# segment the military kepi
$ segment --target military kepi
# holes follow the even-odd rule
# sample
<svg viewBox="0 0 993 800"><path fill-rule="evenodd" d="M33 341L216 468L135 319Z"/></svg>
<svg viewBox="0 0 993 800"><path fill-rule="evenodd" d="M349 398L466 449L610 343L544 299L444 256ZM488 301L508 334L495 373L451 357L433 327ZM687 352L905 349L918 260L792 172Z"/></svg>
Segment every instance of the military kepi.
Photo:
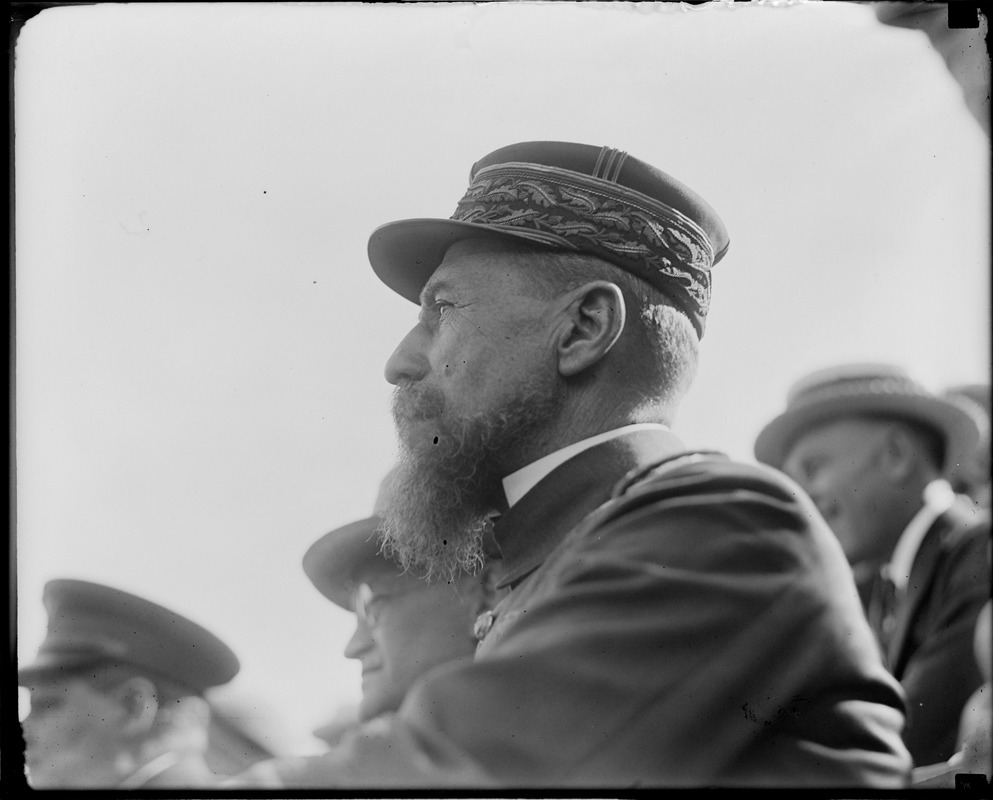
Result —
<svg viewBox="0 0 993 800"><path fill-rule="evenodd" d="M367 250L374 272L393 290L413 302L452 244L464 239L490 236L528 242L551 249L596 255L658 288L684 311L702 337L711 295L711 268L724 256L729 244L727 232L716 212L696 193L666 173L620 150L577 143L539 141L513 144L494 151L476 163L470 173L470 185L450 219L409 219L382 225L372 233Z"/></svg>
<svg viewBox="0 0 993 800"><path fill-rule="evenodd" d="M213 634L194 622L166 608L132 594L100 584L71 579L58 579L46 584L42 598L48 614L47 633L33 662L18 671L18 683L27 686L92 665L105 664L130 665L141 671L160 676L199 693L210 687L229 682L239 672L239 662L233 651Z"/></svg>

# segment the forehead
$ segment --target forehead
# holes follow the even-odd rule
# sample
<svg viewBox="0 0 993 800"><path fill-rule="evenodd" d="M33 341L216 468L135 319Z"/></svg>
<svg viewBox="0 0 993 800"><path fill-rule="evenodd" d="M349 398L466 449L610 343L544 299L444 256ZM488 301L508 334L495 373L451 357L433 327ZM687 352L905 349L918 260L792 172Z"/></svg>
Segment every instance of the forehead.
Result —
<svg viewBox="0 0 993 800"><path fill-rule="evenodd" d="M390 603L394 601L399 608L407 607L413 612L419 607L435 604L443 606L469 602L474 596L479 579L468 577L462 578L451 584L443 581L428 582L410 573L402 573L397 570L391 572L388 566L373 572L363 574L356 579L356 592L361 584L367 585L374 595L381 597L383 602Z"/></svg>
<svg viewBox="0 0 993 800"><path fill-rule="evenodd" d="M54 675L38 679L24 686L28 691L32 699L55 696L66 697L83 695L91 691L89 684L78 676L62 676Z"/></svg>
<svg viewBox="0 0 993 800"><path fill-rule="evenodd" d="M431 294L441 288L456 288L460 290L501 291L520 292L525 286L526 271L519 246L481 239L471 239L457 242L448 249L441 263L426 283L422 295Z"/></svg>
<svg viewBox="0 0 993 800"><path fill-rule="evenodd" d="M368 560L358 567L353 574L354 585L367 584L374 590L385 591L395 588L416 585L421 585L421 581L408 573L403 573L401 568L380 557Z"/></svg>
<svg viewBox="0 0 993 800"><path fill-rule="evenodd" d="M791 461L809 454L843 450L847 452L871 441L871 434L886 425L885 421L855 416L845 416L814 423L796 435L788 451L786 461Z"/></svg>

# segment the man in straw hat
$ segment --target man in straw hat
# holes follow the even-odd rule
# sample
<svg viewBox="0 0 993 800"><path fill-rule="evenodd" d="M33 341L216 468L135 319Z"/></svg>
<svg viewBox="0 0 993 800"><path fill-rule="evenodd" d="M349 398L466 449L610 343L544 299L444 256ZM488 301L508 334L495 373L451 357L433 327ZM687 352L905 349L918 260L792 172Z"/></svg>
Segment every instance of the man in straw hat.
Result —
<svg viewBox="0 0 993 800"><path fill-rule="evenodd" d="M422 675L440 665L473 655L477 642L473 630L478 616L491 608L493 592L486 579L489 572L481 569L474 574L462 571L451 581L430 583L402 570L381 554L378 532L381 520L377 513L390 494L389 475L382 482L373 515L333 530L316 541L307 551L302 562L305 573L320 593L340 608L356 613L355 630L343 654L362 663L362 697L358 709L358 721L365 721L398 708L411 685Z"/></svg>
<svg viewBox="0 0 993 800"><path fill-rule="evenodd" d="M393 719L373 725L341 748L281 772L283 785L432 785L575 786L848 785L898 787L908 779L910 762L899 736L903 718L899 687L881 664L842 554L828 531L778 473L708 453L687 453L668 427L693 374L709 303L711 268L729 246L724 226L710 206L688 187L643 161L611 148L559 142L527 142L498 149L473 166L469 187L452 218L407 220L378 227L368 243L373 270L391 289L421 306L418 321L388 360L385 377L396 386L393 410L401 444L395 501L383 511L384 548L404 565L443 579L482 558L482 529L495 511L494 548L487 555L508 592L482 626L476 658L418 681Z"/></svg>
<svg viewBox="0 0 993 800"><path fill-rule="evenodd" d="M955 490L970 497L979 505L985 508L991 508L991 441L990 432L991 404L991 390L989 384L966 384L949 387L943 392L943 396L959 403L971 404L983 420L982 434L977 441L971 442L969 450L962 454L954 454L949 460L949 480Z"/></svg>
<svg viewBox="0 0 993 800"><path fill-rule="evenodd" d="M139 788L194 787L217 783L207 764L209 708L203 691L230 681L240 669L236 656L223 642L199 625L163 607L126 592L85 580L53 580L46 585L43 598L49 619L47 632L34 661L18 671L18 683L29 690L31 709L23 724L29 785L35 788Z"/></svg>
<svg viewBox="0 0 993 800"><path fill-rule="evenodd" d="M798 382L790 392L786 409L762 430L755 443L755 457L793 477L812 499L837 537L862 586L866 611L890 670L901 681L908 698L908 721L903 737L917 765L943 761L953 754L958 723L964 702L982 681L971 650L978 613L990 594L990 565L986 554L990 535L990 516L956 494L942 476L949 465L947 454L970 453L981 436L981 420L969 407L935 395L901 369L888 365L846 365L817 372Z"/></svg>

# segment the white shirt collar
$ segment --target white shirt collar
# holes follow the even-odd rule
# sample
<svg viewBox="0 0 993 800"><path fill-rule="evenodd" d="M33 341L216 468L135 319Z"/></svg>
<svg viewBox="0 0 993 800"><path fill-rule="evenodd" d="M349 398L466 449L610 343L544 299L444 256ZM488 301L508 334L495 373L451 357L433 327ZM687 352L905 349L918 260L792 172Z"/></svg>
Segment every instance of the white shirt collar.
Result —
<svg viewBox="0 0 993 800"><path fill-rule="evenodd" d="M938 517L950 509L955 502L955 494L947 480L939 479L928 483L923 492L923 506L911 520L900 537L894 549L889 562L884 568L899 592L905 590L908 583L911 569L924 537Z"/></svg>
<svg viewBox="0 0 993 800"><path fill-rule="evenodd" d="M118 785L117 789L137 788L143 786L152 779L178 763L180 759L179 754L174 751L167 751L154 758L139 768Z"/></svg>
<svg viewBox="0 0 993 800"><path fill-rule="evenodd" d="M585 450L602 443L619 437L628 433L649 430L670 431L667 426L656 423L639 423L628 425L595 435L566 446L533 462L503 478L503 488L509 506L513 506L542 479L557 467Z"/></svg>

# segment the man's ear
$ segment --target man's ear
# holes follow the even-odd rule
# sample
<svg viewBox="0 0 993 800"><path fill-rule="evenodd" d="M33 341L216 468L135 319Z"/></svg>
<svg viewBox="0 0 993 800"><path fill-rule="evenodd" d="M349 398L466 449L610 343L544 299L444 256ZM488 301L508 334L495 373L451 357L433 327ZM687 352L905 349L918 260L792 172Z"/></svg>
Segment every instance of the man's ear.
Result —
<svg viewBox="0 0 993 800"><path fill-rule="evenodd" d="M897 424L889 424L887 428L884 443L884 462L887 473L898 482L904 480L914 472L919 458L919 442L904 426Z"/></svg>
<svg viewBox="0 0 993 800"><path fill-rule="evenodd" d="M613 347L623 331L626 318L626 309L622 292L615 283L599 280L587 283L566 294L567 307L563 313L565 318L558 341L558 365L560 374L565 377L576 375L598 363Z"/></svg>
<svg viewBox="0 0 993 800"><path fill-rule="evenodd" d="M144 677L136 676L127 680L114 690L114 694L123 711L122 732L127 734L138 735L145 733L152 728L159 710L157 694L154 684Z"/></svg>

